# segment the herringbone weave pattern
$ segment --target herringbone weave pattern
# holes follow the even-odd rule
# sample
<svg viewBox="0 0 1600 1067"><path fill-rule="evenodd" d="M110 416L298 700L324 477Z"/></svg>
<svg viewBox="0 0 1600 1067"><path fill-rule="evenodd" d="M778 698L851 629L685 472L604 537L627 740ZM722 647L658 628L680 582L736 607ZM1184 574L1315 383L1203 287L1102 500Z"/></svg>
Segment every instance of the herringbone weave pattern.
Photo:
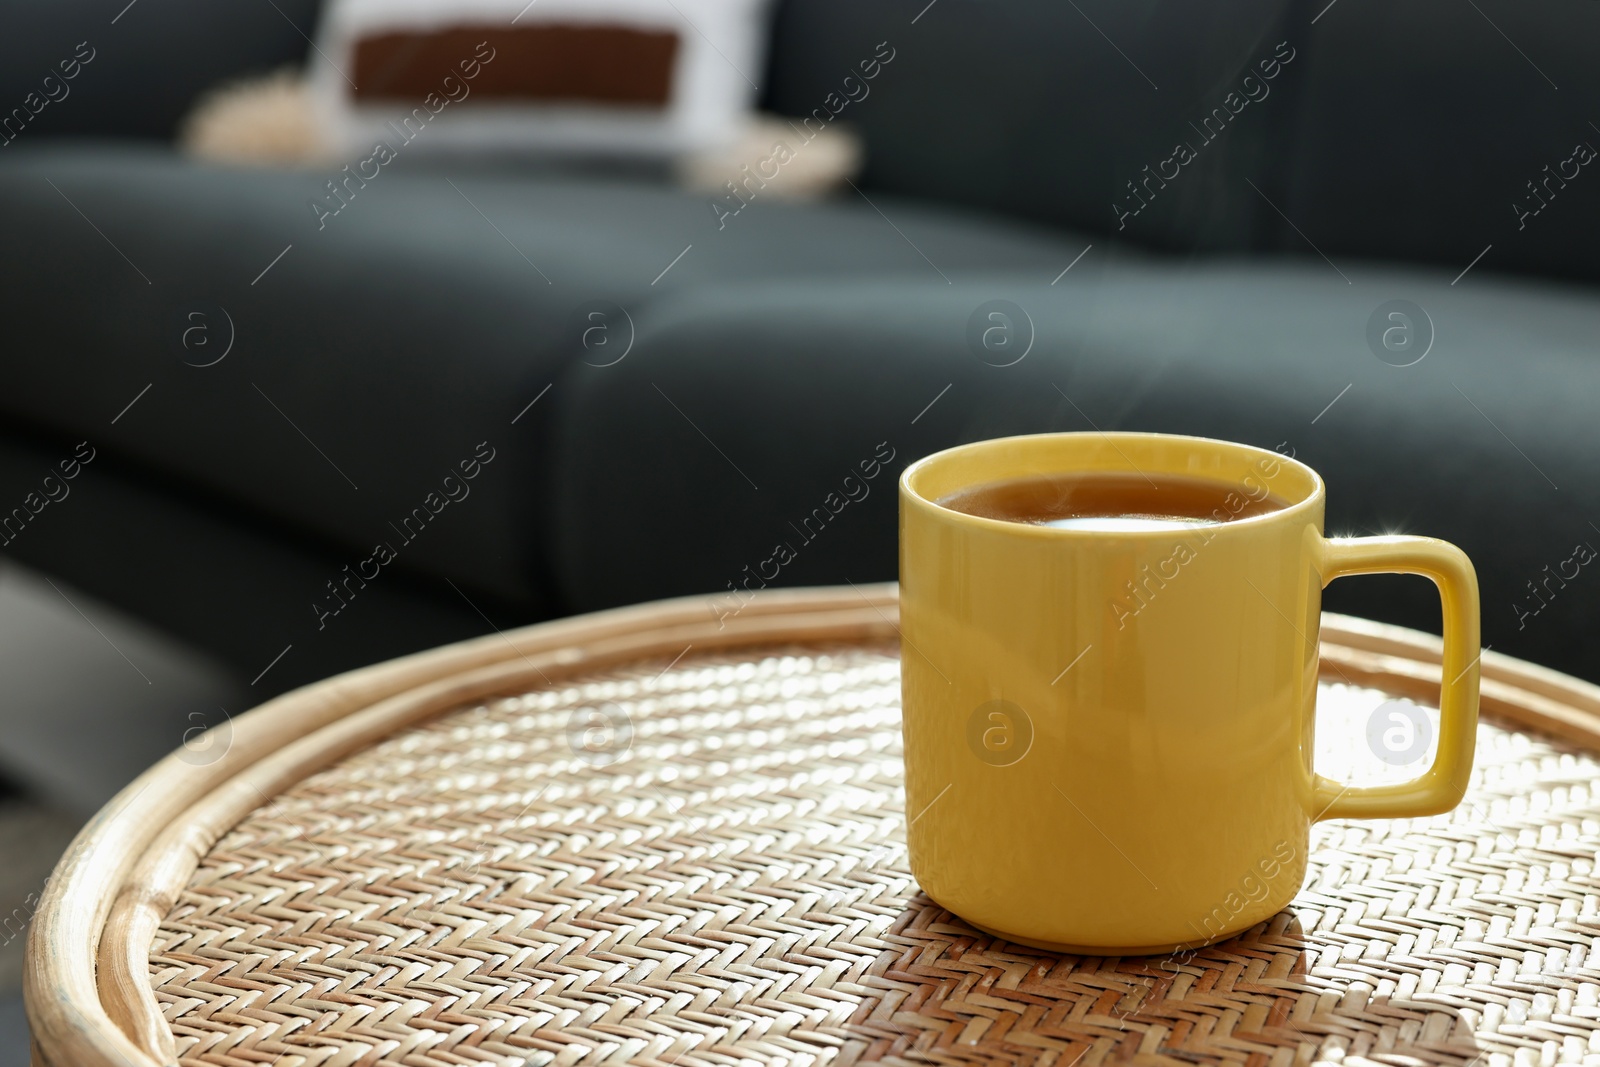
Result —
<svg viewBox="0 0 1600 1067"><path fill-rule="evenodd" d="M151 947L151 976L186 1067L627 1063L699 1065L900 1063L941 1064L1245 1063L1536 1064L1600 1061L1600 885L1593 870L1600 833L1595 760L1535 738L1484 725L1474 792L1453 815L1409 822L1325 823L1316 829L1310 877L1292 909L1241 937L1195 954L1126 960L1063 957L992 940L921 897L905 869L895 650L837 648L651 663L457 711L399 735L303 782L252 815L212 849ZM1324 713L1359 715L1383 698L1372 691L1324 687Z"/></svg>

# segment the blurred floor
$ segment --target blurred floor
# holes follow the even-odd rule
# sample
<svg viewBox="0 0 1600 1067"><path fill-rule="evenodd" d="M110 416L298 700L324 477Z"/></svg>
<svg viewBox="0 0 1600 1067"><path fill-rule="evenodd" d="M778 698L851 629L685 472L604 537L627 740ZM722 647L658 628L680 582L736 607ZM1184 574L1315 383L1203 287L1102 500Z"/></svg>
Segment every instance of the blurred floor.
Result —
<svg viewBox="0 0 1600 1067"><path fill-rule="evenodd" d="M25 1067L28 1063L28 1038L21 996L21 985L26 939L33 910L51 869L78 829L79 820L22 797L0 802L0 1067Z"/></svg>
<svg viewBox="0 0 1600 1067"><path fill-rule="evenodd" d="M0 997L0 1035L4 1036L0 1044L0 1067L29 1067L29 1050L27 1042L24 1008L20 992Z"/></svg>
<svg viewBox="0 0 1600 1067"><path fill-rule="evenodd" d="M101 604L60 581L8 562L0 571L0 776L53 806L85 817L95 812L132 778L179 746L195 727L214 725L254 704L248 689L219 666L145 624Z"/></svg>
<svg viewBox="0 0 1600 1067"><path fill-rule="evenodd" d="M0 560L0 1067L20 1067L28 1063L28 1039L21 998L23 955L33 909L47 877L80 825L133 777L184 742L185 732L244 710L253 703L247 688L204 657L64 584Z"/></svg>

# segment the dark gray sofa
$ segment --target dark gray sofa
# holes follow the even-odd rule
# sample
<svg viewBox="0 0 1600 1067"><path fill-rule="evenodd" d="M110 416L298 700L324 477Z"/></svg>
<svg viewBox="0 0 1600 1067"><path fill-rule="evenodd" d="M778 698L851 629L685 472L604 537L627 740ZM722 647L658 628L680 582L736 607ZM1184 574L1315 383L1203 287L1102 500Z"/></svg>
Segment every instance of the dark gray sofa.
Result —
<svg viewBox="0 0 1600 1067"><path fill-rule="evenodd" d="M806 207L759 198L731 219L653 175L404 159L320 229L307 204L328 174L200 167L162 144L192 94L223 75L303 59L313 4L234 16L192 0L161 6L62 4L17 15L23 31L0 44L0 92L22 99L38 66L88 36L100 51L65 99L0 151L0 310L8 356L0 399L0 501L17 504L82 440L97 458L3 550L210 650L248 681L293 644L256 689L264 695L360 664L477 632L656 596L727 593L863 459L892 450L882 475L770 580L773 585L878 581L895 575L893 472L918 455L976 437L1054 429L1129 428L1208 434L1291 450L1327 475L1334 532L1423 531L1460 543L1482 579L1486 643L1594 679L1594 573L1545 583L1581 542L1600 544L1596 259L1600 182L1581 169L1533 216L1512 210L1584 140L1600 141L1582 112L1600 80L1584 49L1600 26L1595 5L1542 9L1276 0L1226 6L806 0L777 6L764 100L784 114L807 115L883 40L896 55L848 115L869 146L860 192ZM1421 579L1369 578L1335 585L1328 606L1436 630L1437 600ZM1393 299L1423 308L1431 347L1420 363L1394 367L1368 346L1369 319ZM995 299L1024 309L1033 348L1011 367L971 346L968 320ZM210 367L182 342L195 308L231 319L232 352ZM621 362L583 342L594 302L626 309L608 343L632 342ZM459 468L483 448L494 456L466 483Z"/></svg>

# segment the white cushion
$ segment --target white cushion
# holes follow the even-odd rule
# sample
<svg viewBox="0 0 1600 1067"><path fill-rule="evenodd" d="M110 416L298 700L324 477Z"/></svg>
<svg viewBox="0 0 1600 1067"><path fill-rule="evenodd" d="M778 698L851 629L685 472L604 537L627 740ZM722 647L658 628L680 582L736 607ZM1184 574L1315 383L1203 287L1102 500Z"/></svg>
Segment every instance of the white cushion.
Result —
<svg viewBox="0 0 1600 1067"><path fill-rule="evenodd" d="M665 156L725 147L739 136L750 116L765 56L767 0L519 0L332 0L325 9L309 65L319 122L338 151L367 153L381 140L400 153L465 147ZM542 25L623 27L675 33L679 38L665 107L474 97L461 71L441 68L433 107L418 101L357 100L352 85L356 44L364 38L390 33ZM423 132L403 141L403 133L419 128ZM409 128L399 125L420 108ZM459 59L473 61L470 51Z"/></svg>

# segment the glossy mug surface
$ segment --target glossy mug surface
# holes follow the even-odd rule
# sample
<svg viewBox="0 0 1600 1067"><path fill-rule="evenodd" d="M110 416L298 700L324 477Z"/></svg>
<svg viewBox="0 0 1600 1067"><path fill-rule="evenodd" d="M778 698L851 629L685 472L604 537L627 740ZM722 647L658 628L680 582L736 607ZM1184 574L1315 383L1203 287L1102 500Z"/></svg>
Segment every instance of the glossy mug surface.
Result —
<svg viewBox="0 0 1600 1067"><path fill-rule="evenodd" d="M1244 931L1286 906L1304 881L1311 822L1325 818L1425 816L1452 809L1465 791L1472 764L1478 703L1479 605L1474 569L1459 548L1425 537L1324 538L1324 483L1310 467L1272 452L1223 441L1139 433L1068 433L988 440L933 454L906 468L900 483L900 596L908 838L912 872L930 898L988 932L1035 947L1102 954L1154 953L1207 943ZM1428 772L1409 782L1356 789L1318 775L1312 765L1321 589L1336 576L1381 572L1424 574L1441 592L1445 633L1438 756ZM936 501L983 483L1039 476L1092 472L1197 478L1216 482L1227 505L1277 496L1281 509L1206 526L1113 532L1029 525L956 512Z"/></svg>

